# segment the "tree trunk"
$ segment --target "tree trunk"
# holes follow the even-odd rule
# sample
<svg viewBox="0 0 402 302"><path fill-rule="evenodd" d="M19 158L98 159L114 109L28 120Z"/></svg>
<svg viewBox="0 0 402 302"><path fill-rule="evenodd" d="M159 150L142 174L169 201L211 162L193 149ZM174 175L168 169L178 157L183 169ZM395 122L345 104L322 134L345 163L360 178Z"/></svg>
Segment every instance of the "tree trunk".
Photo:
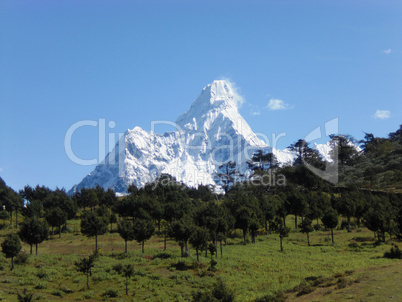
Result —
<svg viewBox="0 0 402 302"><path fill-rule="evenodd" d="M126 276L126 295L128 295L128 276Z"/></svg>
<svg viewBox="0 0 402 302"><path fill-rule="evenodd" d="M350 232L351 232L350 220L350 216L348 216L347 219L347 231Z"/></svg>
<svg viewBox="0 0 402 302"><path fill-rule="evenodd" d="M283 251L283 246L282 242L282 238L280 235L280 249L282 253Z"/></svg>
<svg viewBox="0 0 402 302"><path fill-rule="evenodd" d="M125 253L127 253L127 240L125 240Z"/></svg>
<svg viewBox="0 0 402 302"><path fill-rule="evenodd" d="M247 230L243 229L243 233L244 245L246 245L246 236Z"/></svg>
<svg viewBox="0 0 402 302"><path fill-rule="evenodd" d="M208 249L206 246L205 251L205 257L208 257Z"/></svg>
<svg viewBox="0 0 402 302"><path fill-rule="evenodd" d="M222 240L220 240L220 248L221 258L223 255L222 244Z"/></svg>
<svg viewBox="0 0 402 302"><path fill-rule="evenodd" d="M30 245L30 253L32 256L33 252L33 247L31 243Z"/></svg>
<svg viewBox="0 0 402 302"><path fill-rule="evenodd" d="M334 245L334 237L333 232L333 228L331 228L331 232L332 242Z"/></svg>
<svg viewBox="0 0 402 302"><path fill-rule="evenodd" d="M309 233L307 233L307 236L308 246L310 246Z"/></svg>
<svg viewBox="0 0 402 302"><path fill-rule="evenodd" d="M12 211L8 212L10 213L10 226L12 229Z"/></svg>
<svg viewBox="0 0 402 302"><path fill-rule="evenodd" d="M15 269L14 268L14 263L13 258L14 258L12 255L11 260L11 270Z"/></svg>
<svg viewBox="0 0 402 302"><path fill-rule="evenodd" d="M286 226L286 216L283 216L283 222L285 228Z"/></svg>
<svg viewBox="0 0 402 302"><path fill-rule="evenodd" d="M166 251L167 247L167 233L165 233L164 236L164 251Z"/></svg>
<svg viewBox="0 0 402 302"><path fill-rule="evenodd" d="M295 227L296 231L298 226L297 225L297 216L295 213Z"/></svg>
<svg viewBox="0 0 402 302"><path fill-rule="evenodd" d="M16 209L15 213L16 211L15 218L15 223L16 221L15 225L17 229L18 227L18 212Z"/></svg>
<svg viewBox="0 0 402 302"><path fill-rule="evenodd" d="M38 243L36 243L36 256L38 253Z"/></svg>
<svg viewBox="0 0 402 302"><path fill-rule="evenodd" d="M144 245L145 241L142 241L142 253L144 253Z"/></svg>
<svg viewBox="0 0 402 302"><path fill-rule="evenodd" d="M61 238L61 225L59 225L59 238Z"/></svg>
<svg viewBox="0 0 402 302"><path fill-rule="evenodd" d="M89 290L89 272L87 272L86 276L87 274L87 287Z"/></svg>
<svg viewBox="0 0 402 302"><path fill-rule="evenodd" d="M181 258L185 257L184 256L184 246L182 245L180 245L181 251Z"/></svg>
<svg viewBox="0 0 402 302"><path fill-rule="evenodd" d="M98 251L98 238L99 237L95 236L96 247L95 250Z"/></svg>
<svg viewBox="0 0 402 302"><path fill-rule="evenodd" d="M196 250L197 262L199 262L199 252L197 247Z"/></svg>

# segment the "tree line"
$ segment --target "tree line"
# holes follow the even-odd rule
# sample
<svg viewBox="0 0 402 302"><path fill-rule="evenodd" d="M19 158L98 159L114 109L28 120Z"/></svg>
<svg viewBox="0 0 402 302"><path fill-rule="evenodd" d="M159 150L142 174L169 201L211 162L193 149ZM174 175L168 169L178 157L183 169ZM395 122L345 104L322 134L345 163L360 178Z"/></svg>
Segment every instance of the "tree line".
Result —
<svg viewBox="0 0 402 302"><path fill-rule="evenodd" d="M189 252L189 246L193 247L198 260L200 252L217 256L223 253L223 246L228 238L237 230L241 230L243 243L247 244L249 235L252 244L260 233L278 233L280 240L280 247L282 251L282 239L288 235L291 227L305 233L309 244L309 233L324 227L330 231L334 242L333 230L338 226L340 216L342 220L341 227L350 232L353 226L365 226L373 231L378 240L385 241L387 235L402 238L402 196L395 192L374 190L365 186L360 187L343 182L335 186L322 179L306 168L305 162L318 167L324 164L317 151L313 149L302 139L289 146L298 155L293 165L279 167L274 155L260 150L255 152L248 164L253 173L248 180L237 181L238 173L236 163L230 162L222 166L216 177L223 179L224 195L214 194L211 187L202 185L197 188L190 188L166 174L141 188L131 185L126 196L117 198L112 190L99 187L82 189L71 197L62 189L51 190L43 186L27 187L17 193L0 180L0 192L2 228L6 225L5 221L9 219L11 226L18 229L18 236L11 235L1 244L7 257L14 257L17 250L19 239L28 244L38 252L38 245L57 229L58 237L68 228L68 220L80 217L82 234L95 239L95 251L98 247L98 236L113 231L113 225L124 241L126 253L129 242L135 240L141 244L144 253L146 241L156 234L164 238L164 250L168 239L174 239L179 246L183 257ZM389 156L395 163L395 157L400 157L402 131L400 129L389 136L390 146L387 152L377 150L387 143L366 136L361 152L353 145L351 136L332 136L331 144L337 148L341 177L348 178L347 173L365 162L375 162L380 155L385 162ZM273 173L283 174L287 185L263 184L258 181ZM286 225L286 218L291 214L294 218L294 226ZM24 216L24 221L18 224L18 214ZM399 181L396 174L395 183Z"/></svg>

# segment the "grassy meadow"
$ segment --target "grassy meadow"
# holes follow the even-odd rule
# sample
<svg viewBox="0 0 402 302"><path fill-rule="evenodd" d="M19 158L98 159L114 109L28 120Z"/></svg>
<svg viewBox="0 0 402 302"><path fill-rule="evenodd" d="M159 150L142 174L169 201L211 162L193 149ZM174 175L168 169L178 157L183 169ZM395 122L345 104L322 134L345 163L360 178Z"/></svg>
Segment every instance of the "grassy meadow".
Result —
<svg viewBox="0 0 402 302"><path fill-rule="evenodd" d="M382 257L385 252L390 250L391 244L389 238L387 244L377 244L371 231L364 228L356 229L349 233L345 230L335 230L335 245L331 243L329 231L319 231L311 233L310 238L311 246L307 246L306 235L294 230L284 240L284 253L280 252L279 236L275 234L263 234L258 236L255 244L243 245L240 231L227 241L223 248L223 257L218 252L216 272L209 271L211 256L205 257L205 252L200 252L200 262L197 264L195 250L190 247L190 257L180 258L180 248L176 242L168 240L167 251L163 253L163 237L155 236L145 243L145 254L141 253L141 245L134 241L128 243L129 252L124 254L124 242L118 234L113 232L98 237L100 255L89 279L90 290L86 285L86 276L75 269L74 263L82 257L91 255L95 246L95 239L82 236L79 231L79 220L72 220L67 223L73 230L69 233L63 233L61 238L56 235L39 245L38 255L29 256L25 264L16 259L15 269L10 271L10 260L0 255L0 301L17 301L17 293L34 293L34 299L48 301L192 301L192 292L200 290L210 290L219 278L234 291L237 301L253 301L266 295L283 292L288 301L343 301L337 299L354 299L360 301L375 301L376 287L386 288L387 284L373 285L373 289L364 288L368 284L364 283L372 270L379 279L383 268L394 270L383 278L400 285L401 278L397 268L400 267L400 260L387 259ZM123 264L134 264L135 274L128 283L129 295L125 295L125 279L119 272ZM343 296L334 294L336 290L345 290L358 287L355 293ZM4 240L5 235L13 230L5 229L0 231L0 243ZM402 291L399 286L393 286L394 296L400 295ZM23 251L29 253L29 246L23 243ZM288 225L292 225L293 219L290 215ZM309 298L314 292L316 296Z"/></svg>

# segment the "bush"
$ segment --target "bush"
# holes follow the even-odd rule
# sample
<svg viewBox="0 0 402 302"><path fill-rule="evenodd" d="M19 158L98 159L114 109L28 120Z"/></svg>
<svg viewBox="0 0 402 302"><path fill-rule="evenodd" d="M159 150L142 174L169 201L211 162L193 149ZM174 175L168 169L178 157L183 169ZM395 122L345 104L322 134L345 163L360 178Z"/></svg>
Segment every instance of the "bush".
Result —
<svg viewBox="0 0 402 302"><path fill-rule="evenodd" d="M397 259L402 259L402 253L398 246L395 244L393 244L393 245L390 250L390 251L384 253L384 258Z"/></svg>
<svg viewBox="0 0 402 302"><path fill-rule="evenodd" d="M23 264L27 264L29 259L29 253L28 255L25 251L21 251L21 253L20 251L16 257L15 256L14 263L19 265Z"/></svg>
<svg viewBox="0 0 402 302"><path fill-rule="evenodd" d="M153 259L158 259L156 258L163 259L167 259L172 257L171 254L170 254L166 252L161 252L163 253L159 253L153 256Z"/></svg>
<svg viewBox="0 0 402 302"><path fill-rule="evenodd" d="M35 289L46 289L47 288L47 284L45 283L39 282L35 287Z"/></svg>
<svg viewBox="0 0 402 302"><path fill-rule="evenodd" d="M17 297L18 301L25 302L29 302L34 301L33 293L28 292L26 288L25 290L24 288L23 293L17 293Z"/></svg>
<svg viewBox="0 0 402 302"><path fill-rule="evenodd" d="M193 301L198 302L208 302L217 301L232 302L235 300L235 296L233 290L228 288L223 282L223 281L219 279L212 290L210 291L202 291L194 292L193 295Z"/></svg>
<svg viewBox="0 0 402 302"><path fill-rule="evenodd" d="M53 290L51 293L52 295L60 297L64 297L64 293L62 291L58 290Z"/></svg>
<svg viewBox="0 0 402 302"><path fill-rule="evenodd" d="M118 296L118 294L117 290L110 288L106 290L101 296L107 298L113 298Z"/></svg>
<svg viewBox="0 0 402 302"><path fill-rule="evenodd" d="M285 297L286 298L282 292L278 292L277 294L273 295L267 295L256 299L255 302L281 302L285 301Z"/></svg>
<svg viewBox="0 0 402 302"><path fill-rule="evenodd" d="M123 270L123 265L120 263L119 263L115 265L111 268L119 274L121 274Z"/></svg>

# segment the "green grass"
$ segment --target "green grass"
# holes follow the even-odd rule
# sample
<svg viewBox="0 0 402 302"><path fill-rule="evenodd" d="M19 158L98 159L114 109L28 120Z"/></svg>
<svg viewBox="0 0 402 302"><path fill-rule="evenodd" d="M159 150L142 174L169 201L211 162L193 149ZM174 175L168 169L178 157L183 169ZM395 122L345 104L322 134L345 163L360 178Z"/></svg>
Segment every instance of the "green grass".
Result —
<svg viewBox="0 0 402 302"><path fill-rule="evenodd" d="M98 240L101 251L101 255L97 261L90 278L90 289L86 289L86 277L75 270L74 263L81 257L91 255L95 244L94 239L84 237L77 232L78 220L68 222L75 232L63 234L61 240L57 236L39 245L39 254L29 257L27 264L16 265L14 271L10 271L10 260L0 256L0 278L1 290L0 295L3 301L16 301L16 293L22 293L25 288L41 300L58 301L96 300L121 301L132 301L134 293L137 301L188 301L195 290L210 289L219 277L236 293L236 301L253 301L257 298L280 291L288 291L300 285L305 278L315 276L329 277L350 270L354 271L398 263L399 260L386 259L381 256L391 248L390 244L375 245L371 232L365 229L349 233L341 230L335 231L335 246L328 242L329 232L314 232L310 236L312 246L307 246L306 235L293 231L284 241L284 252L280 253L279 238L276 234L258 236L255 244L242 245L240 233L227 241L227 245L223 247L223 257L219 256L217 260L216 272L208 272L210 258L201 253L200 263L196 262L195 250L190 249L191 257L181 259L179 245L169 240L167 253L153 259L152 257L162 253L163 238L155 236L145 244L145 254L141 254L141 246L135 242L129 242L129 255L124 254L124 241L115 233L100 236ZM125 278L118 273L120 264L134 264L135 274L129 282L129 296L125 296ZM0 242L10 230L1 230L0 235ZM118 295L115 297L107 297L108 292ZM23 244L23 250L29 251L29 246ZM183 261L182 265L177 265L179 261ZM292 220L289 216L289 226Z"/></svg>

